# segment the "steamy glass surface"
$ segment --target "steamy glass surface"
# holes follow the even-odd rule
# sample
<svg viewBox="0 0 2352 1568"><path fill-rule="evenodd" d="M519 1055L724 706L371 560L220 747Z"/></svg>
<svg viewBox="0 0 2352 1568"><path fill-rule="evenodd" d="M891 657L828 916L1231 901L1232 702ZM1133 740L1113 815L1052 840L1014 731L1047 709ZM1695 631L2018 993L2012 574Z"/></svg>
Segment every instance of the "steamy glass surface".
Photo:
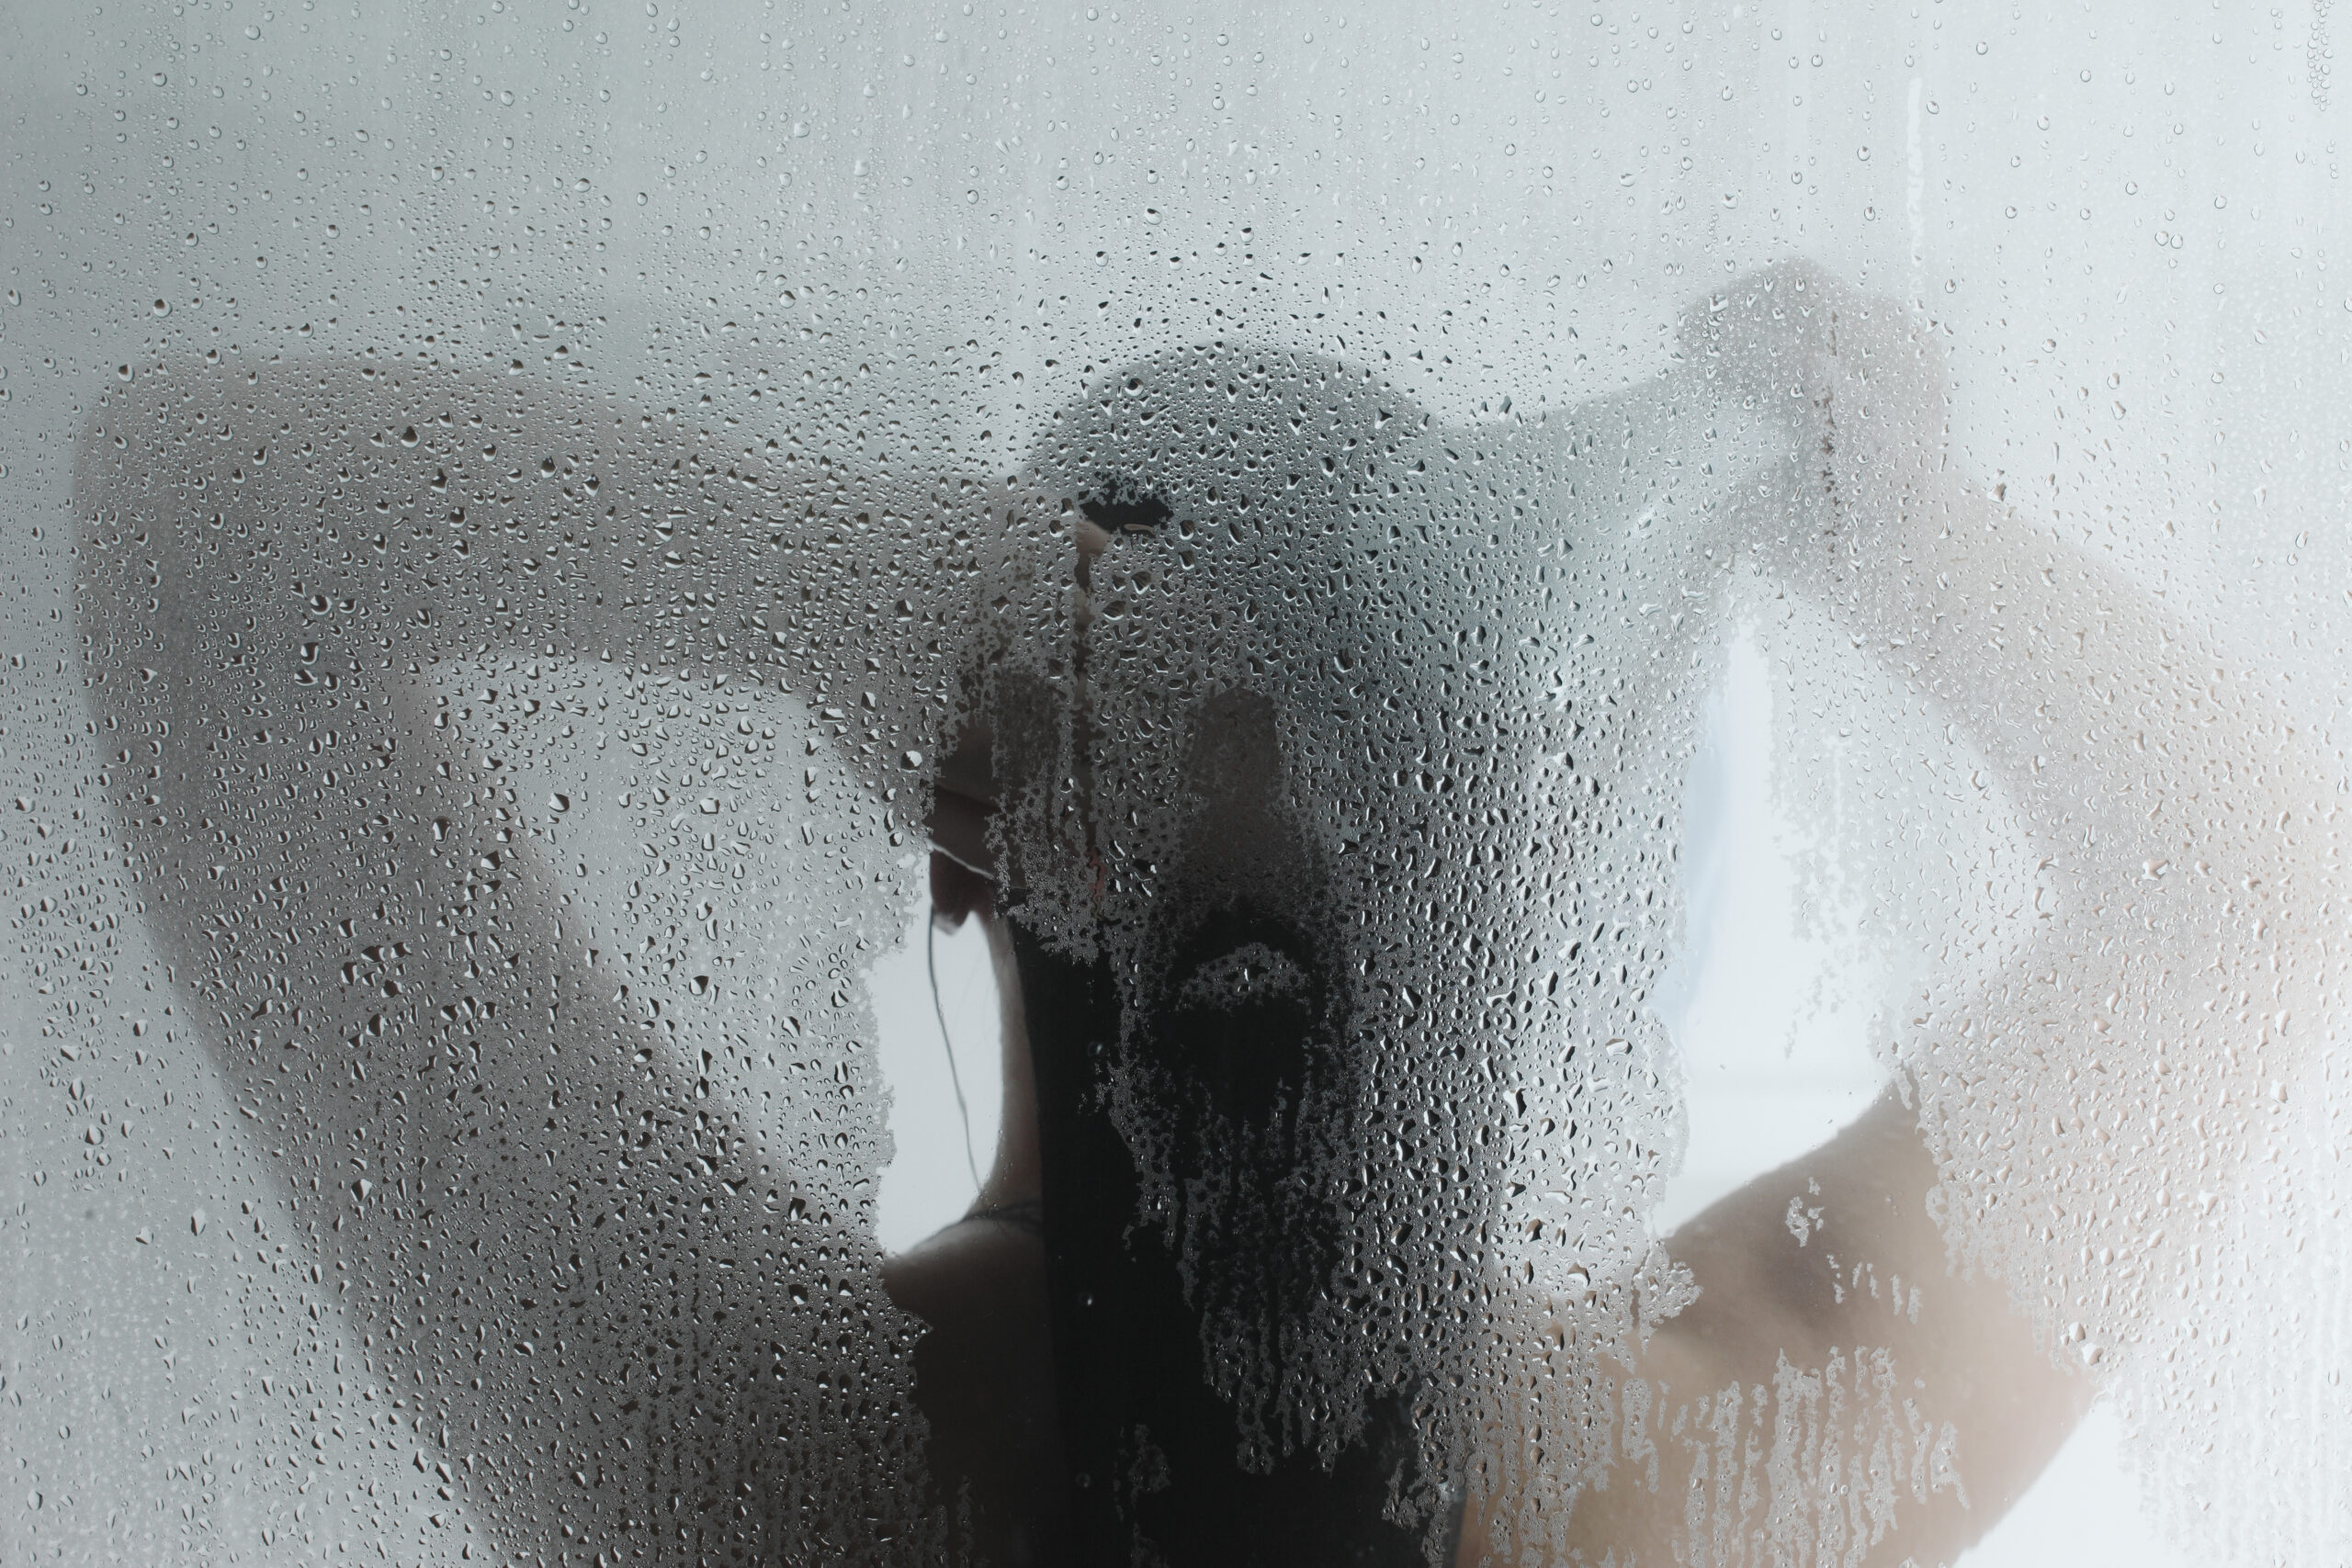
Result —
<svg viewBox="0 0 2352 1568"><path fill-rule="evenodd" d="M2352 1551L2332 1483L2346 1455L2340 709L2352 616L2339 155L2329 7L1813 6L1163 8L219 1L0 12L9 189L0 199L0 1168L8 1177L0 1560L625 1562L2323 1562Z"/></svg>

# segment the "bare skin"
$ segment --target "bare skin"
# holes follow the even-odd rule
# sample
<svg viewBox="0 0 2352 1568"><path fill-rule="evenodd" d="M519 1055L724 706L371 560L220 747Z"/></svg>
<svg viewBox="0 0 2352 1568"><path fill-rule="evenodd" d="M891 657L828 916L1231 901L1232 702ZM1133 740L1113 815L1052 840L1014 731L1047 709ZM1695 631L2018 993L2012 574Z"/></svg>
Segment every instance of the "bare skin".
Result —
<svg viewBox="0 0 2352 1568"><path fill-rule="evenodd" d="M2316 829L2281 860L2264 822L2321 824L2332 818L2324 765L2259 739L2259 681L2099 565L2065 555L2013 514L1950 480L1905 481L1900 461L1883 461L1890 432L1850 415L1842 438L1822 440L1830 485L1892 490L1869 536L1808 538L1779 518L1732 523L1727 560L1745 554L1851 627L1857 639L1934 694L2021 799L2033 803L2054 843L2088 830L2105 840L2088 869L2195 858L2200 873L2233 859L2306 868L2296 896L2263 895L2274 920L2320 906L2332 884ZM1922 1144L1917 1103L1892 1087L1867 1113L1824 1146L1717 1203L1666 1241L1699 1287L1698 1300L1625 1353L1623 1375L1653 1390L1659 1424L1726 1389L1766 1393L1781 1374L1878 1353L1898 1369L1928 1418L1958 1434L1954 1479L1901 1503L1863 1562L1947 1562L1982 1536L2032 1481L2091 1402L2094 1383L2016 1311L2007 1282L1960 1258L1936 1213L1943 1175ZM1698 1446L1665 1444L1653 1474L1634 1469L1576 1498L1563 1534L1528 1527L1563 1501L1544 1495L1487 1495L1471 1499L1455 1561L1527 1561L1547 1533L1571 1562L1672 1562L1704 1546L1692 1536L1692 1496L1707 1490ZM2209 796L2072 795L2069 772L2169 733L2178 745L2211 746L2215 723L2269 764L2221 772ZM2070 649L2103 680L2039 682L2030 715L2002 711L2022 643L2080 627L2100 628L2098 651ZM1970 986L1957 1004L1995 1026L2075 956L2036 944L2021 954L2009 976ZM933 1302L952 1293L967 1240L960 1228L894 1262L893 1286ZM947 852L980 863L975 830L990 805L968 757L965 775L944 784L935 833ZM1832 329L1787 370L1813 388L1814 416L1836 432L1839 373ZM1847 308L1845 352L1889 351L1887 316ZM1026 1196L1035 1156L1017 1121L1000 1159L1005 1190ZM1792 1234L1787 1215L1794 1199L1819 1227L1807 1238ZM2072 892L2086 908L2107 896L2094 877L2078 876ZM2220 902L2231 893L2217 876L2190 894ZM2304 1006L2323 1005L2307 976L2294 989ZM1007 1077L1008 1106L1027 1088L1019 1070ZM1023 1053L1015 1015L1006 1029L1011 1056ZM2193 971L2207 959L2185 950L2172 963ZM1531 1303L1530 1331L1546 1333L1541 1303ZM2181 676L2222 671L2201 691ZM1080 538L1090 557L1104 547L1099 532ZM2114 690L2143 694L2132 706L2114 704ZM1871 503L1849 500L1840 523Z"/></svg>
<svg viewBox="0 0 2352 1568"><path fill-rule="evenodd" d="M1698 1283L1698 1302L1667 1321L1625 1361L1623 1376L1648 1383L1664 1411L1731 1388L1769 1390L1781 1370L1823 1368L1834 1356L1882 1351L1892 1356L1933 1416L1963 1433L1965 1486L1945 1486L1907 1503L1865 1562L1945 1561L1979 1537L2030 1483L2091 1401L2092 1383L2076 1371L2054 1364L1997 1278L1953 1269L1929 1202L1939 1175L1919 1142L1917 1111L1891 1088L1865 1115L1821 1148L1719 1201L1668 1239L1667 1251ZM984 738L977 737L947 764L933 820L935 898L945 919L978 918L989 924L1004 1007L1006 1126L976 1216L890 1261L888 1278L898 1299L959 1336L1018 1319L1042 1298L1043 1255L1034 1236L988 1217L993 1208L1043 1200L1020 987L1002 926L967 865L985 863L982 834L988 813ZM1686 1531L1693 1450L1668 1448L1658 1474L1584 1493L1566 1523L1571 1561L1675 1562ZM1003 1381L1004 1353L927 1363L924 1398L940 1431L1019 1432L1043 1424L1044 1368ZM1557 1508L1556 1498L1483 1495L1471 1499L1454 1561L1464 1564L1504 1561L1493 1534L1500 1512ZM1786 1216L1792 1197L1804 1201L1824 1235L1809 1245L1791 1234ZM1091 525L1080 531L1081 550L1098 556L1107 540ZM1900 1280L1919 1292L1906 1301L1884 1283Z"/></svg>
<svg viewBox="0 0 2352 1568"><path fill-rule="evenodd" d="M514 1416L517 1390L580 1386L666 1339L681 1368L766 1366L777 1335L741 1309L680 1327L644 1261L657 1247L715 1257L787 1207L756 1183L777 1157L728 1109L629 1044L642 1032L561 924L552 869L497 831L496 779L471 773L401 677L497 645L582 659L679 641L699 681L781 662L796 693L855 690L852 642L787 636L772 552L829 530L871 552L890 516L961 516L990 494L986 485L887 486L813 460L768 479L760 508L790 527L741 527L732 468L635 411L548 393L503 434L445 548L386 557L366 495L311 508L307 491L261 502L325 406L363 407L396 437L407 414L351 376L321 398L293 375L188 416L165 388L144 429L196 417L273 446L277 467L183 491L124 467L136 425L95 424L83 458L96 709L121 747L116 802L157 888L153 916L188 985L222 1015L221 1070L290 1127L413 1184L436 1205L433 1230L377 1207L316 1224L315 1247L356 1285L352 1305L446 1422L493 1431ZM1792 471L1811 512L1726 513L1686 550L1697 583L1746 565L1822 606L1863 647L1940 704L2055 844L2096 832L2100 852L2065 863L2067 897L2096 911L2155 859L2196 866L2194 897L2267 910L2271 942L2293 942L2332 884L2253 886L2253 868L2277 863L2278 822L2324 822L2321 769L2275 739L2256 686L2162 608L1903 453L1941 444L1932 365L1906 396L1884 372L1911 350L1887 316L1803 271L1848 333L1758 329L1758 388L1799 391ZM1624 1376L1651 1389L1658 1417L1870 1349L1892 1359L1929 1424L1957 1431L1960 1484L1899 1498L1866 1560L1945 1562L1980 1535L2037 1472L2091 1396L2012 1310L2006 1282L1953 1264L1930 1199L1951 1177L1922 1143L1921 1100L1892 1092L1829 1145L1713 1207L1666 1243L1699 1287L1696 1303L1623 1350ZM1060 1561L1069 1464L1056 1420L1041 1242L1022 1212L1045 1201L1026 1013L1010 927L989 889L990 737L975 730L941 766L929 822L942 915L987 921L1005 1004L1005 1132L975 1216L886 1265L890 1297L930 1327L912 1354L933 1472L992 1500L1001 1561ZM798 1537L726 1522L720 1504L753 1487L727 1454L681 1453L593 1403L566 1436L584 1456L481 1483L467 1503L520 1547L634 1532L681 1495L707 1498L695 1529L789 1552ZM1690 1547L1697 1449L1664 1444L1655 1481L1634 1469L1572 1497L1542 1480L1467 1499L1455 1561L1672 1562ZM483 532L494 492L526 487L531 458L626 432L640 508L596 551L575 535L623 486ZM2005 979L1932 1004L2007 1025L2055 1014L2087 961L2054 936ZM734 1195L673 1218L582 1227L583 1194L624 1215L639 1170L704 1163ZM2212 760L2200 797L2083 789L2102 761L2148 742ZM384 479L389 504L447 516L448 470L492 438L466 432ZM616 1374L612 1410L704 1408L684 1371ZM649 630L650 577L666 554L699 573L684 614ZM375 759L388 791L296 797L283 781ZM1231 879L1280 846L1254 800L1232 800ZM406 874L342 887L312 874L357 845ZM481 1302L550 1352L521 1359L460 1320ZM284 656L353 651L339 698ZM1537 1343L1558 1333L1552 1303L1515 1299L1505 1320ZM2060 656L2102 671L2101 682L2024 679ZM1917 1318L1857 1280L1919 1285ZM1792 1198L1820 1211L1818 1234L1802 1242L1786 1223ZM354 460L338 451L317 482L340 499ZM343 922L344 944L270 943ZM1839 403L1869 360L1870 412ZM483 1111L529 1100L549 1112L500 1122ZM334 732L350 764L292 743ZM420 1339L418 1273L441 1282ZM316 1069L356 1053L376 1081ZM718 1419L764 1420L749 1388ZM370 964L399 970L396 1006L374 984ZM505 596L526 560L546 588ZM282 1043L237 1021L284 1016ZM1078 527L1080 569L1107 542ZM2185 689L2187 664L2230 676ZM738 1287L713 1274L707 1308Z"/></svg>

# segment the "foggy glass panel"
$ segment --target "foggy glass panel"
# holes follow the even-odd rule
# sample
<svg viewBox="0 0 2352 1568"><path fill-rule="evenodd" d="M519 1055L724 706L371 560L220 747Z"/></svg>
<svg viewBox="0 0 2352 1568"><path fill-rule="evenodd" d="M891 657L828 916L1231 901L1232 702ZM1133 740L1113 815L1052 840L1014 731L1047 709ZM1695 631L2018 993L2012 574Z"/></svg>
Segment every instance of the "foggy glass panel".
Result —
<svg viewBox="0 0 2352 1568"><path fill-rule="evenodd" d="M2262 1563L2345 1557L2347 1446L2339 742L2352 622L2346 315L2330 8L1883 6L1159 8L206 2L0 10L9 187L0 198L0 1170L6 1178L0 1559L607 1562Z"/></svg>

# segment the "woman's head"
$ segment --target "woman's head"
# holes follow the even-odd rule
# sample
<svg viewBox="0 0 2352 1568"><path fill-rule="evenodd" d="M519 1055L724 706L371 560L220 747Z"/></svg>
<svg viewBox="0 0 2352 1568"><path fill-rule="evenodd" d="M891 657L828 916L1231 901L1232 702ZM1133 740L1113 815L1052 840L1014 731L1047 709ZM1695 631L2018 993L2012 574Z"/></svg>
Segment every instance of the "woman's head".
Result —
<svg viewBox="0 0 2352 1568"><path fill-rule="evenodd" d="M1641 993L1665 949L1669 860L1645 778L1627 779L1625 703L1595 671L1592 608L1620 552L1583 536L1622 469L1544 423L1449 429L1363 368L1303 354L1212 345L1158 355L1107 378L1054 420L1022 481L1063 561L1054 633L996 667L992 706L1001 858L1025 889L1021 918L1045 944L1095 964L1117 1016L1102 1021L1087 1076L1135 1168L1140 1221L1180 1258L1212 1376L1251 1422L1292 1443L1345 1438L1372 1390L1425 1380L1468 1336L1434 1318L1475 1310L1448 1277L1488 1266L1460 1247L1546 1258L1544 1273L1597 1281L1596 1309L1622 1314L1646 1243L1637 1217L1667 1135L1642 1038Z"/></svg>

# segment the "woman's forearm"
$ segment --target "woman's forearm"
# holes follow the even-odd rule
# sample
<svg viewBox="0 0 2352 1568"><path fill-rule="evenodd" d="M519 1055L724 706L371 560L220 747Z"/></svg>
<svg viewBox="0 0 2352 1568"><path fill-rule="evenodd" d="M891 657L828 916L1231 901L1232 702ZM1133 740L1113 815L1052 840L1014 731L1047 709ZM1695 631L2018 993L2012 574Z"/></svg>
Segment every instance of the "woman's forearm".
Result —
<svg viewBox="0 0 2352 1568"><path fill-rule="evenodd" d="M247 1108L314 1252L423 1434L458 1452L521 1418L537 1423L537 1464L503 1474L454 1467L458 1501L525 1551L561 1538L619 1539L683 1505L778 1558L796 1554L736 1499L781 1486L837 1420L818 1393L825 1305L862 1283L879 1344L913 1328L888 1312L865 1219L771 1129L871 1140L879 1096L853 1058L815 1084L719 1029L676 1018L612 940L598 943L503 770L454 728L434 687L447 668L608 661L626 679L690 682L703 700L782 675L814 714L775 760L797 787L808 750L885 732L866 660L880 650L846 635L865 602L803 599L815 554L862 547L850 480L824 464L768 472L709 452L686 426L554 388L429 376L406 387L381 367L346 363L154 376L93 415L81 449L82 605L94 715L112 750L107 778L143 886L149 923L189 999L214 1015L212 1055ZM823 952L769 954L779 974L826 963ZM746 1115L729 1081L771 1100L765 1118ZM680 1440L720 1430L744 1436L738 1446Z"/></svg>

